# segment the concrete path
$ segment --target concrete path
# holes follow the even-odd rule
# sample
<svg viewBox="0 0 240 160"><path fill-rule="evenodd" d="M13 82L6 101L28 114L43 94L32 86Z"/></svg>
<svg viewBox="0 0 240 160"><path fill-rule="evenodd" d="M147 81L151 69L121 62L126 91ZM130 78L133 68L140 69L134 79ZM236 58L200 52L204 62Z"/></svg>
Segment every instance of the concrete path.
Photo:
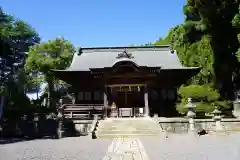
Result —
<svg viewBox="0 0 240 160"><path fill-rule="evenodd" d="M110 146L109 146L107 151L106 154L102 160L149 160L149 159L145 150L139 138L116 138L116 140L115 138Z"/></svg>

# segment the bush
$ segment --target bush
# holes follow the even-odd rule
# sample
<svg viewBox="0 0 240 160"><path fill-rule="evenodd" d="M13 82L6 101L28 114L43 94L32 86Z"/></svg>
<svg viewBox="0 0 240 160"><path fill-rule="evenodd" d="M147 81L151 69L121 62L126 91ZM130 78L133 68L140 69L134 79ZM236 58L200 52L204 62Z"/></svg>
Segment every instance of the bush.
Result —
<svg viewBox="0 0 240 160"><path fill-rule="evenodd" d="M230 108L230 103L227 101L220 101L220 95L217 90L214 89L209 86L205 85L190 85L188 86L181 86L178 92L178 93L180 97L181 103L179 103L176 107L177 111L181 114L186 114L187 110L186 106L187 102L187 99L191 97L194 105L196 105L196 114L200 116L205 115L205 113L210 113L214 110L215 106L218 106L220 110L224 111Z"/></svg>
<svg viewBox="0 0 240 160"><path fill-rule="evenodd" d="M210 87L206 85L190 85L188 86L181 86L178 92L181 97L186 100L190 97L196 99L206 101L215 101L219 99L220 98L220 94L217 91Z"/></svg>

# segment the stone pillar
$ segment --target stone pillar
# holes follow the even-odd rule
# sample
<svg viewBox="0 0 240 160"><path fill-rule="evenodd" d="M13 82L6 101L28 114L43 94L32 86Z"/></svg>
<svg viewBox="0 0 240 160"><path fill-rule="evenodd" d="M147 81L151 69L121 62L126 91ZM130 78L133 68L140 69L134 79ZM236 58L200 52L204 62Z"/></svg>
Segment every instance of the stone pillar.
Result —
<svg viewBox="0 0 240 160"><path fill-rule="evenodd" d="M104 91L104 118L107 118L108 110L108 106L107 93L107 87L105 84Z"/></svg>
<svg viewBox="0 0 240 160"><path fill-rule="evenodd" d="M144 114L145 117L149 116L149 110L148 97L148 89L146 84L144 87L144 101L145 105Z"/></svg>

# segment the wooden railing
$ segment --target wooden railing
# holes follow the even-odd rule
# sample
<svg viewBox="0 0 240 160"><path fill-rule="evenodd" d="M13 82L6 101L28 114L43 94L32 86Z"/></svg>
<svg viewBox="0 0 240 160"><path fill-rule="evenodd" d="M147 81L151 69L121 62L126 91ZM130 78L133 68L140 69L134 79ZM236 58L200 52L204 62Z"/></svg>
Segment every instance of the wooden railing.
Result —
<svg viewBox="0 0 240 160"><path fill-rule="evenodd" d="M63 114L64 118L71 119L85 119L83 120L93 119L94 115L97 115L101 117L103 115L103 111L104 105L98 104L99 105L93 104L63 104Z"/></svg>

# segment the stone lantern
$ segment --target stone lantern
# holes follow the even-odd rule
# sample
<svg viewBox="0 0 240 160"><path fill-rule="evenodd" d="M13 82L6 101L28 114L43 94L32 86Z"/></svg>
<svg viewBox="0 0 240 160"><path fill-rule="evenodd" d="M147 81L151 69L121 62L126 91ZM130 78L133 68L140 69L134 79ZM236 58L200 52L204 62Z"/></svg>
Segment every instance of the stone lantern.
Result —
<svg viewBox="0 0 240 160"><path fill-rule="evenodd" d="M192 103L192 99L190 98L188 98L188 102L186 106L186 107L188 110L186 117L189 119L189 129L190 131L194 131L195 130L194 123L194 118L196 115L195 110L196 106Z"/></svg>
<svg viewBox="0 0 240 160"><path fill-rule="evenodd" d="M196 106L192 103L192 99L190 98L188 98L188 102L186 106L186 107L188 110L187 115L185 115L189 118L194 118L196 115L195 110Z"/></svg>
<svg viewBox="0 0 240 160"><path fill-rule="evenodd" d="M238 93L237 98L233 103L233 109L234 107L233 111L233 115L237 118L240 118L240 102L239 95Z"/></svg>
<svg viewBox="0 0 240 160"><path fill-rule="evenodd" d="M215 106L215 108L212 113L213 115L213 119L216 123L216 131L220 131L224 129L223 128L221 122L222 117L221 114L222 112L219 110L217 106Z"/></svg>
<svg viewBox="0 0 240 160"><path fill-rule="evenodd" d="M117 107L115 103L116 102L113 102L110 108L111 109L110 116L111 117L118 117L116 109L117 109Z"/></svg>

